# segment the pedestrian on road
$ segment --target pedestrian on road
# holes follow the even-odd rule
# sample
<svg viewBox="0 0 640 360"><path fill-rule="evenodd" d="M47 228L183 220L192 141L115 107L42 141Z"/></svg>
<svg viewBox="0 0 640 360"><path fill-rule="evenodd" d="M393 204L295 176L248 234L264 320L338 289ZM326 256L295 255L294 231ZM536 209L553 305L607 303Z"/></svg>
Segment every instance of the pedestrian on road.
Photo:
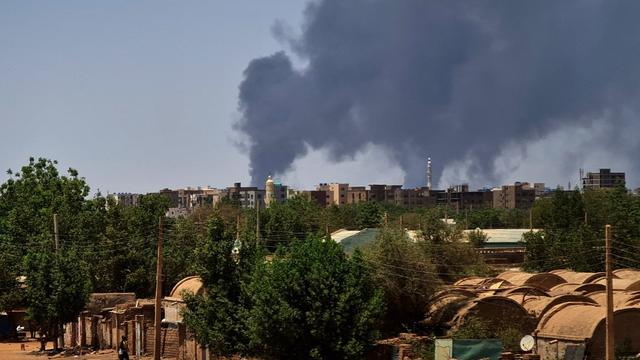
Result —
<svg viewBox="0 0 640 360"><path fill-rule="evenodd" d="M122 338L118 348L118 356L119 360L129 360L128 351L128 345L127 338L126 336L122 336Z"/></svg>

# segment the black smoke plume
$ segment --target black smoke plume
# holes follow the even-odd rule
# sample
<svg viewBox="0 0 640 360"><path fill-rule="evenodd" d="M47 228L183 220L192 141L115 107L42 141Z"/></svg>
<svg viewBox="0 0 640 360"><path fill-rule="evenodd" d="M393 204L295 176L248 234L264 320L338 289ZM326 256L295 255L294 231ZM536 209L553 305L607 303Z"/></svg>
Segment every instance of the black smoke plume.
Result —
<svg viewBox="0 0 640 360"><path fill-rule="evenodd" d="M439 174L444 164L454 160L473 159L473 180L490 180L494 177L493 160L504 144L535 140L563 126L584 125L607 112L612 126L616 126L616 112L637 110L640 83L640 1L590 0L485 1L373 0L321 0L308 4L301 35L286 41L288 49L307 64L302 70L294 69L289 56L285 51L251 61L245 72L239 95L239 104L242 116L234 127L247 136L253 183L262 183L269 173L284 174L296 158L304 156L308 148L326 149L335 161L351 156L370 143L385 147L406 172L406 185L423 184L425 159L427 153L436 159L434 172Z"/></svg>

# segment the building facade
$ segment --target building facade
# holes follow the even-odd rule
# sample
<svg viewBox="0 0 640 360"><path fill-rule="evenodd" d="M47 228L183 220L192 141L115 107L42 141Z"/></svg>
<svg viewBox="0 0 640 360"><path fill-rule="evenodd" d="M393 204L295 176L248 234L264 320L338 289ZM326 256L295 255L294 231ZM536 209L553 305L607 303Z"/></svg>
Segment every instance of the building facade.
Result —
<svg viewBox="0 0 640 360"><path fill-rule="evenodd" d="M231 200L238 203L242 208L256 208L256 206L263 208L265 207L265 190L261 190L256 187L243 187L240 182L236 182L233 187L227 187L227 197Z"/></svg>
<svg viewBox="0 0 640 360"><path fill-rule="evenodd" d="M355 187L349 187L347 193L347 203L350 204L355 204L365 202L369 201L368 200L368 195L369 193L364 186L359 186Z"/></svg>
<svg viewBox="0 0 640 360"><path fill-rule="evenodd" d="M512 185L503 185L501 188L492 190L493 204L493 208L504 209L528 209L532 207L536 197L536 190L528 183L517 182Z"/></svg>
<svg viewBox="0 0 640 360"><path fill-rule="evenodd" d="M594 190L605 188L614 188L621 185L623 186L626 184L625 179L625 172L611 172L611 169L604 168L599 170L599 172L588 172L586 176L582 180L583 189L587 189Z"/></svg>

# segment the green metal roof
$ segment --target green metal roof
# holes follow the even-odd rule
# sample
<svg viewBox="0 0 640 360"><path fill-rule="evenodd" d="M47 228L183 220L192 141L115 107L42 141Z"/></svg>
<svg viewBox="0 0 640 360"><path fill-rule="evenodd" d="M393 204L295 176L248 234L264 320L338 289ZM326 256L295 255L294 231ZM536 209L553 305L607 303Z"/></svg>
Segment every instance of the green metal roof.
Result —
<svg viewBox="0 0 640 360"><path fill-rule="evenodd" d="M340 242L344 249L346 253L351 253L357 248L359 248L375 240L379 232L379 229L373 228L366 228L351 236L344 238Z"/></svg>

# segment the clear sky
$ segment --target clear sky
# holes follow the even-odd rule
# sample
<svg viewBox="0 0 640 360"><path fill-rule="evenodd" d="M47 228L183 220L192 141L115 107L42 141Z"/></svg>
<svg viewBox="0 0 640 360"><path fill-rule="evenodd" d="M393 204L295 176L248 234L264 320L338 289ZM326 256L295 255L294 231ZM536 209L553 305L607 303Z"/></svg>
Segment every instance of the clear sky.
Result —
<svg viewBox="0 0 640 360"><path fill-rule="evenodd" d="M237 94L243 71L251 59L275 52L282 47L270 32L275 21L282 21L296 28L301 21L305 2L294 0L244 1L112 1L6 1L0 2L0 163L1 171L18 168L26 163L29 156L40 156L59 160L63 169L71 165L86 177L93 190L99 189L103 192L145 192L167 187L207 185L227 186L235 181L248 182L248 158L235 147L239 135L230 127L237 116Z"/></svg>

